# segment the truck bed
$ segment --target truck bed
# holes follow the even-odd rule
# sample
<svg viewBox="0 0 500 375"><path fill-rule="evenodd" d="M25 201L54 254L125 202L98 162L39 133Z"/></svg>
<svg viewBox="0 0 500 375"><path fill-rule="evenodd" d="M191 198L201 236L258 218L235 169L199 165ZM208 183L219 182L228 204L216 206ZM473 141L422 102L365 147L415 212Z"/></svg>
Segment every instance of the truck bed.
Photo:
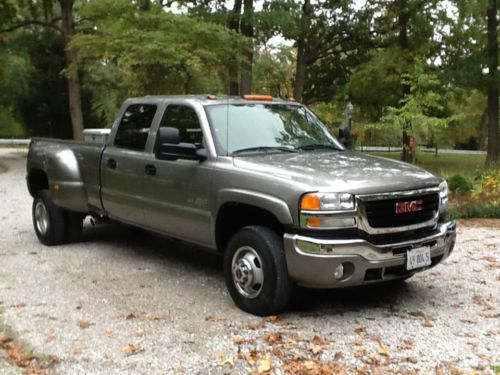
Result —
<svg viewBox="0 0 500 375"><path fill-rule="evenodd" d="M100 195L100 164L103 151L105 146L98 143L84 142L46 138L33 138L30 144L27 166L28 176L36 176L37 171L43 171L48 177L48 186L53 195L55 203L62 207L73 211L84 212L102 212L102 206Z"/></svg>

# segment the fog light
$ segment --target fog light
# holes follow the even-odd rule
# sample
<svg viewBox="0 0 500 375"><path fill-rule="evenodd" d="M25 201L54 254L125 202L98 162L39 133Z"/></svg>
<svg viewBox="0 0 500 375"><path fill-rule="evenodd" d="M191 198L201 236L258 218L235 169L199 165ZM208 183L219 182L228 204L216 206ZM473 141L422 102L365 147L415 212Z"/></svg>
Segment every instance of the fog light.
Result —
<svg viewBox="0 0 500 375"><path fill-rule="evenodd" d="M334 273L333 275L336 280L341 280L343 278L344 272L344 268L343 264L339 264L335 269Z"/></svg>

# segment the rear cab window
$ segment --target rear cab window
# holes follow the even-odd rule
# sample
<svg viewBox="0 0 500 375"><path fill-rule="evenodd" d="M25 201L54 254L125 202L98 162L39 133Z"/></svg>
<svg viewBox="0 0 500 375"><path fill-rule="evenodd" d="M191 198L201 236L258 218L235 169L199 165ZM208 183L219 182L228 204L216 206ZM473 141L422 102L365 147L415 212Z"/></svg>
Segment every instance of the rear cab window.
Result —
<svg viewBox="0 0 500 375"><path fill-rule="evenodd" d="M157 105L151 104L131 104L126 109L120 121L114 141L114 146L137 151L144 151L146 144L150 128L157 110Z"/></svg>

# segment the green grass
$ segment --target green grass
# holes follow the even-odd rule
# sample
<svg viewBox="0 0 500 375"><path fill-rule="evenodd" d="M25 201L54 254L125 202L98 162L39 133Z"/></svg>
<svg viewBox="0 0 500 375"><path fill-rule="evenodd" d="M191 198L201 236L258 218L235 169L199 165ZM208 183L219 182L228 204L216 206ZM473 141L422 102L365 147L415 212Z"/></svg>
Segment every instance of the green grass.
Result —
<svg viewBox="0 0 500 375"><path fill-rule="evenodd" d="M484 169L486 155L468 154L440 154L436 157L434 153L418 152L416 159L416 164L421 167L435 173L445 177L449 177L453 175L458 174L465 176L473 176L479 171ZM400 156L400 152L369 152L372 154L399 160Z"/></svg>

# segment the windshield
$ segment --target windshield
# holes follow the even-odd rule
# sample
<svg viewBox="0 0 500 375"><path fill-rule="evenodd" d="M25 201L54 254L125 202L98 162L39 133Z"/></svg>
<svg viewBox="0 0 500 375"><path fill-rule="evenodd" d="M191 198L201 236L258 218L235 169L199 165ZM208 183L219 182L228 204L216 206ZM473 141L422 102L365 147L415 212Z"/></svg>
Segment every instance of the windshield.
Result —
<svg viewBox="0 0 500 375"><path fill-rule="evenodd" d="M258 103L233 104L210 105L205 107L211 126L218 153L224 155L230 155L246 152L283 152L299 150L328 149L343 150L342 146L314 114L301 105L285 104L268 104Z"/></svg>

